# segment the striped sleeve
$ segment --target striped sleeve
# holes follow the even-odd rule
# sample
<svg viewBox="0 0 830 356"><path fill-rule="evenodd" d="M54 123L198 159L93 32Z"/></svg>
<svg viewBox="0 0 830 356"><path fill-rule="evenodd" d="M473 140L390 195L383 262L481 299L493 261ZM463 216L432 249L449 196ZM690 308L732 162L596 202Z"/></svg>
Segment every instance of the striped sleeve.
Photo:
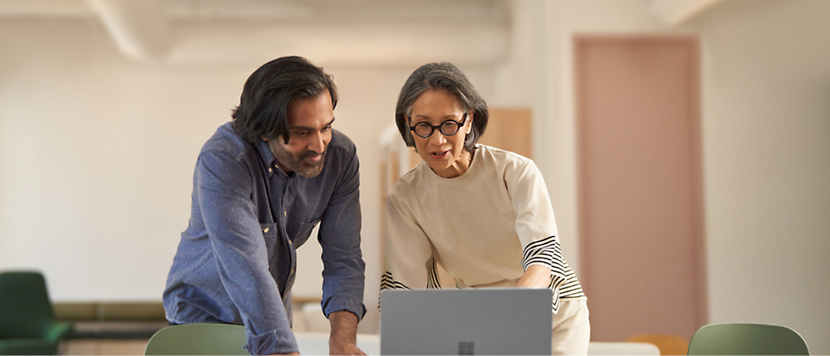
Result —
<svg viewBox="0 0 830 356"><path fill-rule="evenodd" d="M560 245L556 236L549 236L549 237L536 241L530 243L524 247L523 252L522 265L525 270L532 265L541 265L550 269L551 273L551 280L549 286L553 291L553 297L552 308L554 313L558 312L560 293L560 287L566 280L569 267L562 257Z"/></svg>
<svg viewBox="0 0 830 356"><path fill-rule="evenodd" d="M394 279L394 277L390 271L385 271L381 279L380 290L392 289L411 289L402 283Z"/></svg>
<svg viewBox="0 0 830 356"><path fill-rule="evenodd" d="M394 194L389 194L386 205L387 232L386 243L386 256L384 272L381 278L380 291L391 289L436 288L440 288L436 271L436 262L432 255L433 247L427 236L416 222L407 215L407 207L400 204Z"/></svg>
<svg viewBox="0 0 830 356"><path fill-rule="evenodd" d="M523 249L523 254L521 264L525 270L532 265L540 265L550 268L551 273L549 286L553 291L552 309L554 313L558 312L560 298L572 298L585 297L573 272L562 255L552 204L544 179L533 161L525 158L512 160L505 168L504 178L513 206L516 217L515 228Z"/></svg>
<svg viewBox="0 0 830 356"><path fill-rule="evenodd" d="M428 275L426 289L440 289L441 287L436 267L435 257L431 257L426 263L427 277Z"/></svg>
<svg viewBox="0 0 830 356"><path fill-rule="evenodd" d="M426 286L427 289L440 289L441 287L436 268L436 261L431 257L425 265L427 277ZM398 281L389 270L386 270L381 279L380 290L393 289L412 289L402 282Z"/></svg>
<svg viewBox="0 0 830 356"><path fill-rule="evenodd" d="M560 298L566 299L569 298L585 298L586 296L583 291L579 282L575 274L566 261L565 263L566 272L565 276L566 278L565 282L560 285L559 290Z"/></svg>

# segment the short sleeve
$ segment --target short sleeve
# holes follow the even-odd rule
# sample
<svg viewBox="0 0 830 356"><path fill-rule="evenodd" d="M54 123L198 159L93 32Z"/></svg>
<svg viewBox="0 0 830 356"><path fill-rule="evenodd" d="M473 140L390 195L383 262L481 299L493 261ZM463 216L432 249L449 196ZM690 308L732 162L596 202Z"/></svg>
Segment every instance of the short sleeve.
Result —
<svg viewBox="0 0 830 356"><path fill-rule="evenodd" d="M411 214L408 208L399 201L393 192L387 199L386 206L387 231L385 267L380 286L381 291L388 289L441 288L435 273L435 261L432 255L433 248L431 242L415 220L411 218Z"/></svg>
<svg viewBox="0 0 830 356"><path fill-rule="evenodd" d="M529 266L537 264L548 267L551 271L551 282L549 287L554 290L553 307L554 311L558 310L559 288L566 279L566 263L562 256L554 214L548 191L541 173L531 159L514 160L506 169L504 178L516 216L515 227L523 249L522 264L525 271Z"/></svg>

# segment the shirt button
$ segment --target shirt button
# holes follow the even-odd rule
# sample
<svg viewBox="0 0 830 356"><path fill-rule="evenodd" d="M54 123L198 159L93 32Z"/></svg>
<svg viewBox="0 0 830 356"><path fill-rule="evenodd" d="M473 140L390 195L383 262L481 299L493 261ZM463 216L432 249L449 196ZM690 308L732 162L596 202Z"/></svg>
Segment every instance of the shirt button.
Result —
<svg viewBox="0 0 830 356"><path fill-rule="evenodd" d="M269 231L269 228L266 228L262 231L266 233Z"/></svg>
<svg viewBox="0 0 830 356"><path fill-rule="evenodd" d="M270 168L268 169L269 173L272 173L274 171Z"/></svg>
<svg viewBox="0 0 830 356"><path fill-rule="evenodd" d="M289 242L289 244L293 245L293 243L290 239Z"/></svg>
<svg viewBox="0 0 830 356"><path fill-rule="evenodd" d="M287 216L287 211L285 211L284 214L284 216Z"/></svg>

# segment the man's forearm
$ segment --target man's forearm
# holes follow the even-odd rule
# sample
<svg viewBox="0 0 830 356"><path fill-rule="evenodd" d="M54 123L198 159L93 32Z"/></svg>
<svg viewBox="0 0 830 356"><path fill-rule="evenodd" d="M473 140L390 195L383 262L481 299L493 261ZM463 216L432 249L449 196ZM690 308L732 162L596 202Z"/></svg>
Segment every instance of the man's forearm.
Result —
<svg viewBox="0 0 830 356"><path fill-rule="evenodd" d="M355 344L357 329L358 319L356 315L347 311L338 311L330 314L329 317L331 329L330 343L336 341L349 341Z"/></svg>
<svg viewBox="0 0 830 356"><path fill-rule="evenodd" d="M359 320L356 315L348 311L338 311L330 314L329 317L331 327L331 331L329 343L330 355L365 355L362 351L357 348L356 343L357 325Z"/></svg>

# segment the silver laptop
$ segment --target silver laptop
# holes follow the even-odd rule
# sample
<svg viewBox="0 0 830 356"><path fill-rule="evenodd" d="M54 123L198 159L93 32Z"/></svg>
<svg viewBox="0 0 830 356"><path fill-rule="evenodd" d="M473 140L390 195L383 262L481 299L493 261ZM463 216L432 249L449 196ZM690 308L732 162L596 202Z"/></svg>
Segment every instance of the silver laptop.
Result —
<svg viewBox="0 0 830 356"><path fill-rule="evenodd" d="M511 288L507 289L453 289L409 290L384 290L381 294L381 355L551 355L552 291L548 289L533 289Z"/></svg>

